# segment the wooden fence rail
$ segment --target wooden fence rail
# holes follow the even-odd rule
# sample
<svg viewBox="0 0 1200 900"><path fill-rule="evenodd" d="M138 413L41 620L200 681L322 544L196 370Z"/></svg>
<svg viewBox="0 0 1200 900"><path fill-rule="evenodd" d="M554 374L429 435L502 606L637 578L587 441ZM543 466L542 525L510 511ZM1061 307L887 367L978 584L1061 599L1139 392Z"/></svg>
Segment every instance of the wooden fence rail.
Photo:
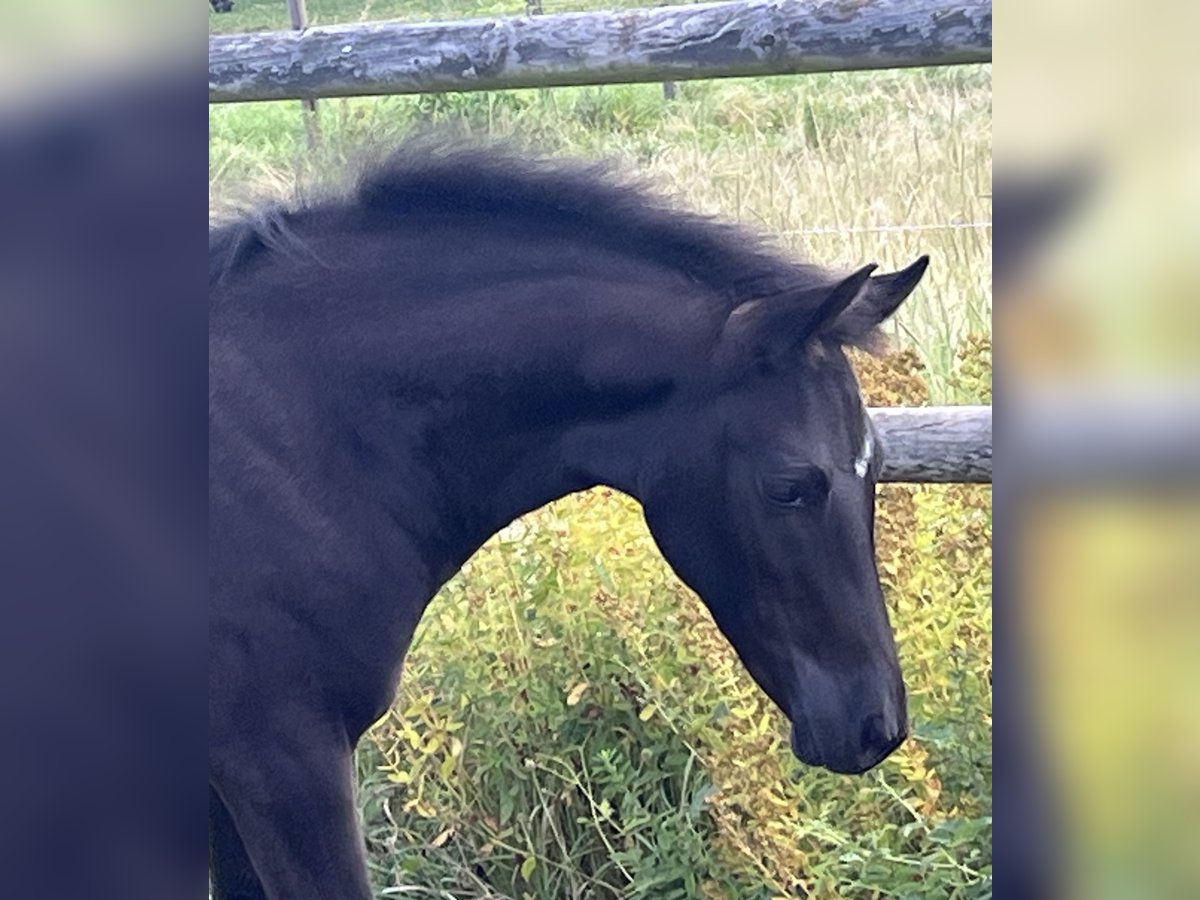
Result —
<svg viewBox="0 0 1200 900"><path fill-rule="evenodd" d="M371 23L311 28L304 31L211 36L209 43L209 102L305 99L367 95L427 93L804 73L991 62L991 0L745 0L701 5L415 24Z"/></svg>
<svg viewBox="0 0 1200 900"><path fill-rule="evenodd" d="M919 483L990 483L992 479L992 410L990 406L952 406L946 407L894 408L874 408L869 411L883 446L883 466L881 481Z"/></svg>

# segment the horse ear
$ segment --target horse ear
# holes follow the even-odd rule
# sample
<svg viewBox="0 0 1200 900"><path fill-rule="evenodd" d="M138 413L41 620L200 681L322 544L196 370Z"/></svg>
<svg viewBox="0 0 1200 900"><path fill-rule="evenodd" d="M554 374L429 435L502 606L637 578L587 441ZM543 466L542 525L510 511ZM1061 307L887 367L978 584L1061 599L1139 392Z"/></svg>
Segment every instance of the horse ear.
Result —
<svg viewBox="0 0 1200 900"><path fill-rule="evenodd" d="M774 366L785 365L812 336L829 328L849 309L863 290L876 266L868 265L839 281L753 300L738 306L725 322L718 350L726 362L737 358L759 365Z"/></svg>
<svg viewBox="0 0 1200 900"><path fill-rule="evenodd" d="M923 255L902 271L871 277L866 286L829 326L828 333L843 344L861 346L870 344L875 329L895 313L904 300L912 293L923 276L929 264L929 256Z"/></svg>

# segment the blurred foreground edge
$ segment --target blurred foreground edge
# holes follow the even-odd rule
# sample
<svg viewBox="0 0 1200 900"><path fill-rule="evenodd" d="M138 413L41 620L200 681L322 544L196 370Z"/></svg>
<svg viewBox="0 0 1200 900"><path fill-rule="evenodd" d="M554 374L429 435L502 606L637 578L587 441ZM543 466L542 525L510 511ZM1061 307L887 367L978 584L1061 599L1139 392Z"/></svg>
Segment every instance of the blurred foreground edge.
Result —
<svg viewBox="0 0 1200 900"><path fill-rule="evenodd" d="M42 92L0 121L0 422L0 590L5 614L0 633L0 717L7 736L0 749L0 896L35 898L197 898L205 896L206 765L205 684L207 318L206 313L206 98L188 72L157 71L79 86L58 96Z"/></svg>
<svg viewBox="0 0 1200 900"><path fill-rule="evenodd" d="M1024 484L1038 489L1105 490L1175 488L1200 481L1200 382L1180 381L1138 386L1091 383L1044 385L1026 392L1013 391L1012 434L1007 450L1015 455L1011 462Z"/></svg>

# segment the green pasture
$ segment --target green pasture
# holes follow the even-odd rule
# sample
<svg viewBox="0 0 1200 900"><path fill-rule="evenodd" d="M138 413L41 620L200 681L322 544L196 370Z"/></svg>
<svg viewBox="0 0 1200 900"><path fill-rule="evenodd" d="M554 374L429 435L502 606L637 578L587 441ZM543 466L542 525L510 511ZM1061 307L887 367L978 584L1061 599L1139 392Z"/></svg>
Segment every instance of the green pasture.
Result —
<svg viewBox="0 0 1200 900"><path fill-rule="evenodd" d="M983 898L991 895L991 496L987 488L889 486L880 490L878 555L909 690L913 737L878 770L857 779L804 768L790 758L784 720L744 672L698 600L677 582L656 551L633 500L599 490L567 498L515 523L487 544L433 601L411 652L399 698L360 751L359 766L369 857L381 896L423 898L721 898L840 897ZM517 141L530 152L604 160L685 208L721 215L761 232L784 252L836 266L900 265L929 252L930 272L894 327L894 350L882 358L857 358L863 388L872 404L990 403L990 226L990 178L991 70L978 67L681 83L671 101L656 84L321 101L315 128L307 128L297 102L218 106L210 114L210 194L214 220L261 200L294 200L344 179L359 159L386 149L415 129ZM319 23L519 13L524 2L308 0L310 18ZM238 1L235 13L209 16L213 31L288 27L284 0ZM546 12L642 4L545 1Z"/></svg>

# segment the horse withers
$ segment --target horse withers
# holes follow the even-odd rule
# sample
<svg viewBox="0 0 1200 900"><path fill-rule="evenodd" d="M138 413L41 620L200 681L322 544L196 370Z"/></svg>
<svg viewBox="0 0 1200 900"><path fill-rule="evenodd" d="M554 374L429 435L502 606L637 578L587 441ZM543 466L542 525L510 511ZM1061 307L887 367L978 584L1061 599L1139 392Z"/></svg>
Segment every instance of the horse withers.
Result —
<svg viewBox="0 0 1200 900"><path fill-rule="evenodd" d="M214 231L210 239L210 833L215 897L369 898L353 795L352 754L357 740L390 704L413 631L433 594L489 537L516 517L572 492L604 484L637 498L664 558L706 604L753 677L792 722L792 750L805 763L860 774L882 761L906 736L905 692L874 560L873 518L880 449L843 347L866 345L922 278L927 257L898 273L877 275L871 265L844 276L782 259L733 228L667 210L642 193L583 168L525 162L484 151L409 151L370 171L349 195L292 211L270 209Z"/></svg>

